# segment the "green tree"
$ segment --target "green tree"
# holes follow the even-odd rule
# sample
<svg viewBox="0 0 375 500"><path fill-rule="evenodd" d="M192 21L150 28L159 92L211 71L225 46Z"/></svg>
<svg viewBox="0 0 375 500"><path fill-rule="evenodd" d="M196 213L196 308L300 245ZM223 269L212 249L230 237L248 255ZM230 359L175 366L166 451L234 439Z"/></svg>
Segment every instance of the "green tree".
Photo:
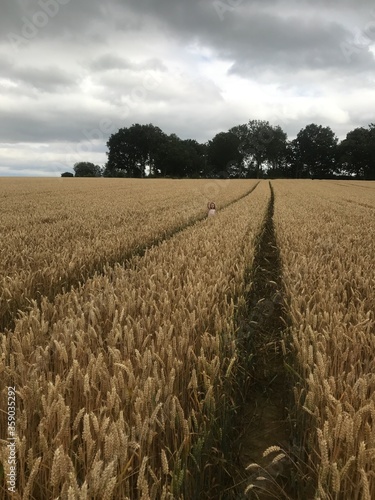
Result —
<svg viewBox="0 0 375 500"><path fill-rule="evenodd" d="M185 140L180 139L175 133L168 136L166 134L159 143L158 151L155 158L155 175L177 177L199 177L203 174L205 166L205 158L206 150L205 145L199 144L197 141L189 139Z"/></svg>
<svg viewBox="0 0 375 500"><path fill-rule="evenodd" d="M311 124L301 129L292 143L295 165L295 169L298 177L307 177L330 178L337 170L337 165L338 139L330 127L324 127L320 125Z"/></svg>
<svg viewBox="0 0 375 500"><path fill-rule="evenodd" d="M240 150L241 139L234 133L229 131L227 132L221 132L215 135L213 139L208 142L207 149L207 172L210 176L231 177L243 177L243 155Z"/></svg>
<svg viewBox="0 0 375 500"><path fill-rule="evenodd" d="M285 173L287 163L288 153L288 146L287 135L280 126L276 126L272 127L272 133L271 139L268 143L266 148L267 152L267 156L266 161L268 167L267 174L275 176L282 175Z"/></svg>
<svg viewBox="0 0 375 500"><path fill-rule="evenodd" d="M279 173L282 177L291 178L296 178L300 177L301 165L298 160L296 154L296 146L295 141L287 141L286 145L285 154L285 159L282 165L279 169Z"/></svg>
<svg viewBox="0 0 375 500"><path fill-rule="evenodd" d="M102 176L103 172L101 167L90 162L79 162L75 164L73 168L75 173L75 177L98 177Z"/></svg>
<svg viewBox="0 0 375 500"><path fill-rule="evenodd" d="M191 139L187 139L183 141L187 152L188 156L186 163L186 168L187 176L195 178L203 176L206 174L207 156L207 144L202 144L195 140Z"/></svg>
<svg viewBox="0 0 375 500"><path fill-rule="evenodd" d="M105 171L105 176L143 177L147 174L153 177L164 176L181 177L200 177L204 171L206 147L194 140L182 140L175 134L167 135L159 128L151 124L145 125L135 124L128 128L123 128L109 138L107 145L109 149L108 160Z"/></svg>
<svg viewBox="0 0 375 500"><path fill-rule="evenodd" d="M165 135L159 145L158 152L156 156L156 161L154 175L165 177L182 177L185 173L182 166L184 153L184 150L182 140L174 133L170 135Z"/></svg>
<svg viewBox="0 0 375 500"><path fill-rule="evenodd" d="M287 136L279 126L272 126L268 121L258 120L250 120L247 124L236 126L229 130L233 133L240 139L239 151L243 156L243 162L249 176L253 176L259 178L263 172L263 168L267 168L276 169L280 167L285 158Z"/></svg>
<svg viewBox="0 0 375 500"><path fill-rule="evenodd" d="M341 167L342 173L351 175L353 174L360 178L371 180L375 180L375 124L370 124L368 128L360 127L349 132L344 140L338 145L339 162Z"/></svg>
<svg viewBox="0 0 375 500"><path fill-rule="evenodd" d="M122 171L126 177L144 177L148 168L151 175L155 175L156 162L162 142L165 138L165 134L157 127L151 124L146 125L134 124L130 127L121 129L116 133L111 135L107 143L108 151L108 159L105 171L106 176L117 175Z"/></svg>

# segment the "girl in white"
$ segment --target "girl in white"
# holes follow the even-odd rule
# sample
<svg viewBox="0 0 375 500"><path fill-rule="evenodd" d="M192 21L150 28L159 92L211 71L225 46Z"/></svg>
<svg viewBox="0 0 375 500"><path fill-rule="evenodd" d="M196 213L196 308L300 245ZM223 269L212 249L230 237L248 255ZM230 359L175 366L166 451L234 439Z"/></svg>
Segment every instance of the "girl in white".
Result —
<svg viewBox="0 0 375 500"><path fill-rule="evenodd" d="M208 208L208 217L216 215L216 206L214 202L209 202L207 206Z"/></svg>

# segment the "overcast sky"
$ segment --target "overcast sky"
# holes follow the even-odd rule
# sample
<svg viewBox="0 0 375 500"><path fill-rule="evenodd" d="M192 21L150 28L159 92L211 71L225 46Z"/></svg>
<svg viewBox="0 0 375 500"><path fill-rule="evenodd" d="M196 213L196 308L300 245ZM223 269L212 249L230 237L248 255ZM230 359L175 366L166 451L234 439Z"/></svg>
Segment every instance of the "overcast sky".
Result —
<svg viewBox="0 0 375 500"><path fill-rule="evenodd" d="M120 128L137 123L152 123L168 133L205 142L219 132L252 119L261 119L282 127L292 140L303 126L313 123L331 127L341 140L354 128L375 122L375 3L367 0L105 0L2 0L0 24L0 111L0 175L56 176L71 170L76 161L89 161L101 165L106 163L107 139Z"/></svg>

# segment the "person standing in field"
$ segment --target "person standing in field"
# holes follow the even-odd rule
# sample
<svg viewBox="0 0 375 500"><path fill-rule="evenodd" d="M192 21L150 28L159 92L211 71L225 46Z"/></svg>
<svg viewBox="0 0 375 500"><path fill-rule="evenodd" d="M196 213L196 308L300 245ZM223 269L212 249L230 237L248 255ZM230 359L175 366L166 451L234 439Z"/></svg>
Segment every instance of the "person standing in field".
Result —
<svg viewBox="0 0 375 500"><path fill-rule="evenodd" d="M210 217L216 215L216 206L214 202L209 202L207 206L208 208L208 217Z"/></svg>

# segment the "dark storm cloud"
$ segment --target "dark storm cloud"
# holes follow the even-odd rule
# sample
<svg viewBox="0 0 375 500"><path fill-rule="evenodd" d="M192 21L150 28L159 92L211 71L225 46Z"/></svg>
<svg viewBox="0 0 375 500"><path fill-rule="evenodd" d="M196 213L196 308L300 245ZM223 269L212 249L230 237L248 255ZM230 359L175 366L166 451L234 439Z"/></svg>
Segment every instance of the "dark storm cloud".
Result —
<svg viewBox="0 0 375 500"><path fill-rule="evenodd" d="M216 56L234 61L230 72L246 76L253 73L271 68L276 70L338 68L350 71L353 66L360 72L374 67L374 57L364 44L359 51L356 45L348 62L348 53L355 42L350 31L329 8L334 2L320 2L319 8L311 9L316 3L309 1L296 2L292 0L262 2L251 0L220 0L189 2L182 0L138 0L134 2L109 1L104 4L97 0L82 0L78 2L71 0L21 0L17 2L6 0L5 12L11 21L6 27L13 27L15 34L22 36L23 28L32 33L32 28L25 25L27 20L34 25L35 35L25 42L32 43L33 39L55 38L64 34L67 40L75 40L81 44L82 51L88 43L105 44L113 31L138 32L148 26L153 26L170 34L171 38L183 46L195 41L212 49ZM132 63L111 54L109 49L107 57L101 55L91 69L129 68ZM367 24L371 22L372 4L367 0L356 2L347 0L340 4L349 14L352 10L354 16L359 8L364 9L368 17ZM43 13L48 22L42 27L36 26L39 12ZM362 29L365 30L366 21L364 17ZM124 51L131 52L131 46ZM43 20L40 14L39 24Z"/></svg>
<svg viewBox="0 0 375 500"><path fill-rule="evenodd" d="M280 70L305 69L339 68L350 71L354 65L357 70L374 69L374 58L364 43L359 51L352 33L335 12L329 9L330 5L337 5L337 1L325 2L321 1L319 7L310 8L317 4L307 0L302 2L282 1L263 2L251 0L230 0L189 3L182 0L161 0L154 2L140 0L132 7L137 13L146 12L154 17L180 41L198 40L201 44L210 46L218 56L233 60L232 72L244 75L254 71L272 67ZM356 18L359 6L364 13L356 30L370 33L375 36L375 23L374 6L370 0L361 0L358 4L352 0L347 0L342 3L349 18L351 14ZM353 45L350 69L347 55ZM306 10L300 7L305 4Z"/></svg>
<svg viewBox="0 0 375 500"><path fill-rule="evenodd" d="M257 71L270 69L288 72L292 71L305 70L339 69L344 72L353 70L353 64L357 70L364 71L375 67L375 62L372 54L367 51L357 51L352 59L352 63L350 67L345 56L345 47L349 48L351 37L350 33L342 26L335 22L318 24L316 21L296 18L279 19L275 16L254 14L249 20L248 25L239 30L238 38L220 50L221 55L235 60L230 72L242 75L250 75Z"/></svg>
<svg viewBox="0 0 375 500"><path fill-rule="evenodd" d="M2 13L0 24L0 30L4 37L8 39L13 35L25 38L26 42L38 37L44 38L49 37L53 38L61 36L62 32L68 35L75 34L79 35L83 33L94 23L99 21L103 22L111 16L111 7L114 2L109 2L105 4L98 0L82 0L78 1L72 0L4 0L4 7L2 4ZM2 14L4 8L5 15Z"/></svg>
<svg viewBox="0 0 375 500"><path fill-rule="evenodd" d="M4 13L1 30L5 38L10 32L23 37L23 29L30 32L29 44L35 38L52 38L64 35L69 39L75 39L84 44L90 42L104 42L111 36L111 30L128 31L139 31L148 24L162 28L181 43L197 40L212 47L220 56L234 58L233 71L241 72L241 62L244 68L251 63L258 68L273 64L285 68L305 66L319 67L340 66L345 64L341 46L352 41L352 34L328 9L338 1L318 2L286 0L264 2L251 0L204 0L193 2L182 0L142 0L122 2L114 0L104 3L97 0L5 0ZM370 0L347 0L340 3L341 8L354 15L359 8L368 12L368 23L374 6ZM367 54L357 59L357 64L367 66L373 59L366 50ZM34 25L35 33L32 37L32 28L26 24ZM45 26L38 26L43 23L44 12ZM303 4L307 9L303 13ZM310 9L315 5L315 10Z"/></svg>

